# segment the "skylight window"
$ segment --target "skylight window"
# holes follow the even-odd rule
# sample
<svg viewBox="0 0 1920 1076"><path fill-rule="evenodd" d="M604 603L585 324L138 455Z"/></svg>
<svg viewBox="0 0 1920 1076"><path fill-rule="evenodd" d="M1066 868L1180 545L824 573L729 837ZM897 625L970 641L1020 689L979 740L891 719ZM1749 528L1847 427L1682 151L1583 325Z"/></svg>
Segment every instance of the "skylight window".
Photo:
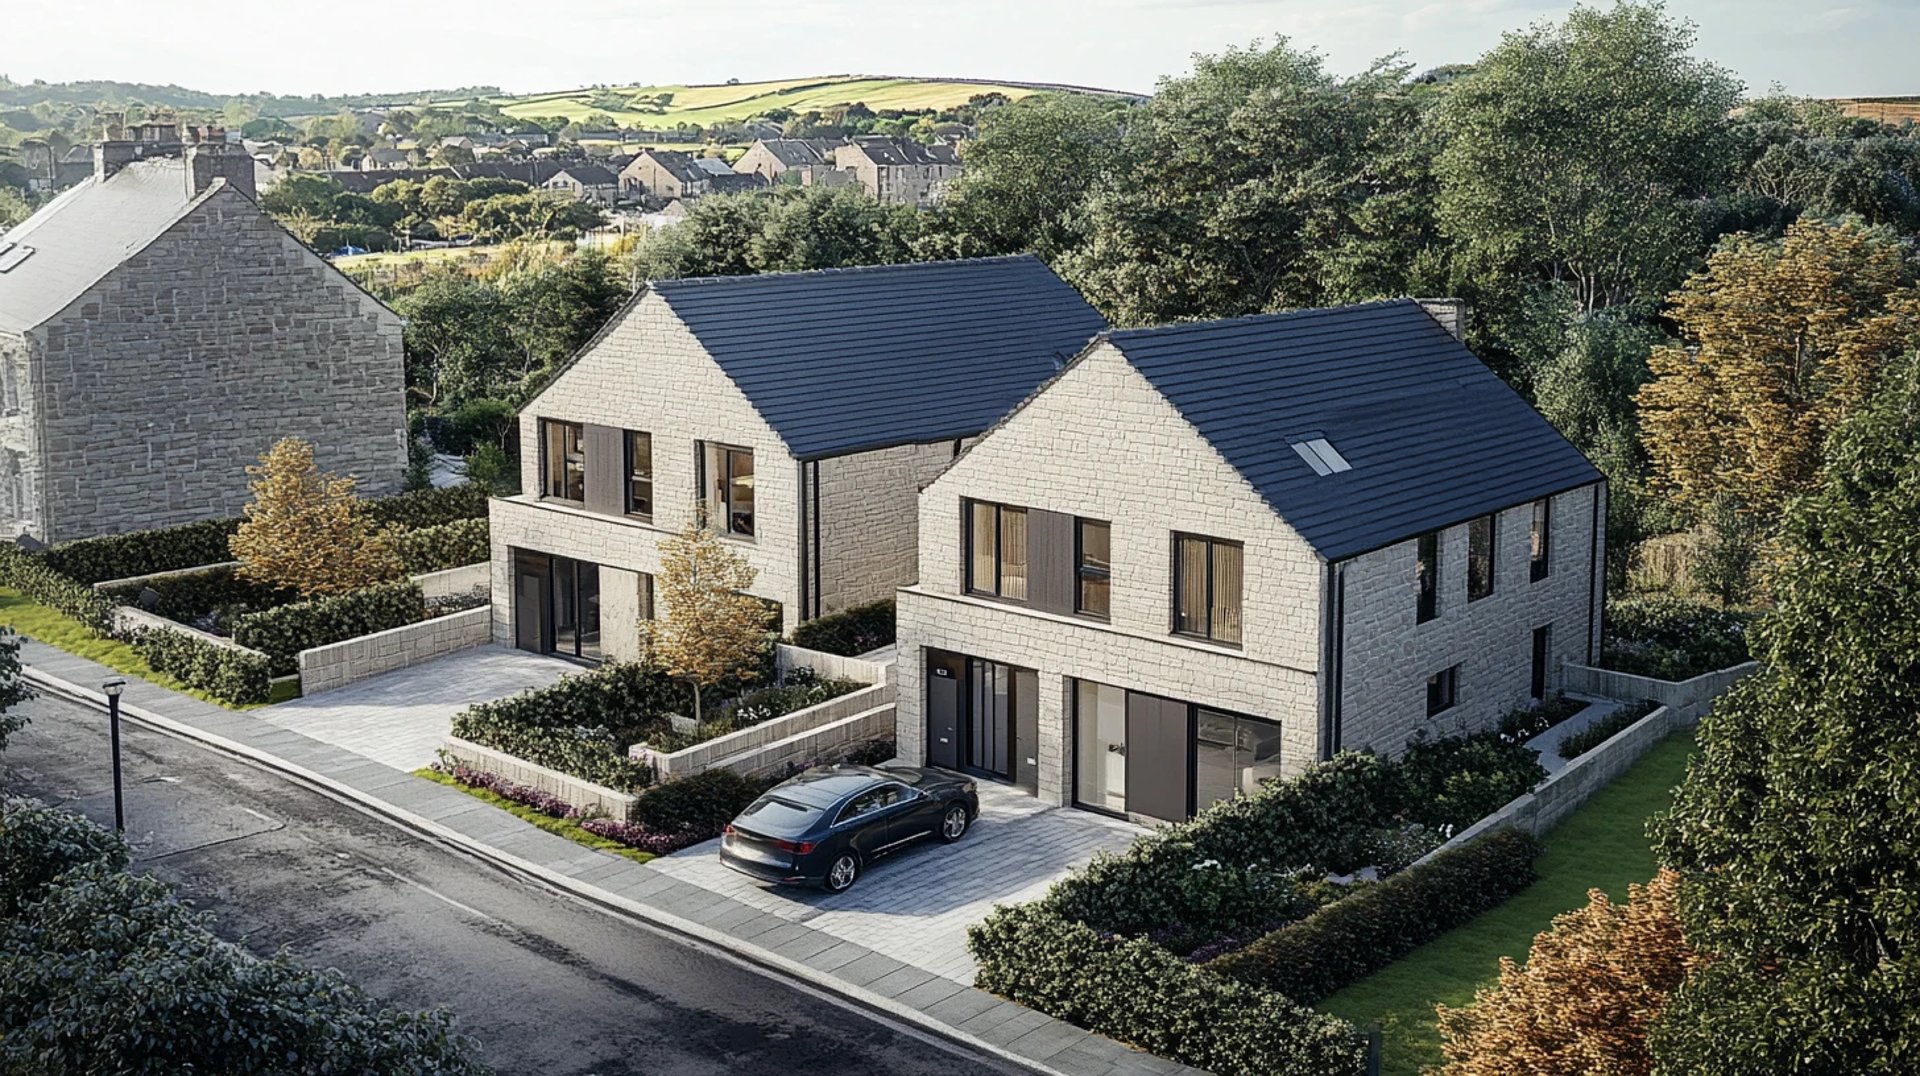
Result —
<svg viewBox="0 0 1920 1076"><path fill-rule="evenodd" d="M0 272L5 272L12 269L22 263L33 253L35 248L10 243L0 244Z"/></svg>
<svg viewBox="0 0 1920 1076"><path fill-rule="evenodd" d="M1325 437L1318 437L1307 440L1292 442L1290 447L1321 477L1352 470L1351 466L1330 443Z"/></svg>

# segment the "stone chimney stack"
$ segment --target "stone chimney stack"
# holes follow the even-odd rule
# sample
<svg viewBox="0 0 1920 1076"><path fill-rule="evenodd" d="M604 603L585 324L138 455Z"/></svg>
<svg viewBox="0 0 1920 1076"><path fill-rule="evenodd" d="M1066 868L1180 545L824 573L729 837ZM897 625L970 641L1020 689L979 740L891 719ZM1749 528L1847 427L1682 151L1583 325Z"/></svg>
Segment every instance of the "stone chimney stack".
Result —
<svg viewBox="0 0 1920 1076"><path fill-rule="evenodd" d="M1457 339L1463 342L1467 315L1466 303L1463 299L1453 298L1415 299L1430 316Z"/></svg>
<svg viewBox="0 0 1920 1076"><path fill-rule="evenodd" d="M192 128L185 148L186 178L189 197L194 197L206 191L216 179L225 179L228 184L250 198L257 196L253 158L243 144L227 142L224 128L208 126Z"/></svg>
<svg viewBox="0 0 1920 1076"><path fill-rule="evenodd" d="M103 128L101 140L94 145L95 178L104 181L134 161L153 157L179 156L182 145L177 125L164 121L150 121L127 128L117 119L109 119Z"/></svg>

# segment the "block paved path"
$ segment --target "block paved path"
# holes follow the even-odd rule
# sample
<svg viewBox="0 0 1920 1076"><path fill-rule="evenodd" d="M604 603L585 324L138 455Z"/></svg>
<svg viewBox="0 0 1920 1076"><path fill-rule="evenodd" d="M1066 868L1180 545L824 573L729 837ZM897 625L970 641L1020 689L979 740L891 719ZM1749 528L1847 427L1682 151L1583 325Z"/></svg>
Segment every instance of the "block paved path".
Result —
<svg viewBox="0 0 1920 1076"><path fill-rule="evenodd" d="M1045 1073L1090 1076L1201 1074L968 986L936 952L920 956L900 940L920 921L909 908L886 909L888 883L924 869L943 883L951 880L940 853L986 855L997 830L1002 845L1020 839L1034 823L1011 814L950 848L909 854L892 880L878 867L848 895L850 906L815 907L812 916L768 903L789 898L764 890L719 890L679 876L699 855L675 856L645 864L582 847L467 795L266 719L271 709L239 713L128 676L122 703L127 716L255 759L430 836L604 906L733 953L751 962ZM35 687L105 707L97 686L119 673L89 660L28 639L20 656ZM1044 885L1037 873L1058 860L1061 871L1071 865L1067 848L1053 848L1009 873L1023 887ZM870 935L855 935L860 915L875 926ZM929 968L881 951L881 947L935 965ZM1058 815L1079 826L1070 812L1038 810L1035 816ZM937 922L951 907L926 917Z"/></svg>

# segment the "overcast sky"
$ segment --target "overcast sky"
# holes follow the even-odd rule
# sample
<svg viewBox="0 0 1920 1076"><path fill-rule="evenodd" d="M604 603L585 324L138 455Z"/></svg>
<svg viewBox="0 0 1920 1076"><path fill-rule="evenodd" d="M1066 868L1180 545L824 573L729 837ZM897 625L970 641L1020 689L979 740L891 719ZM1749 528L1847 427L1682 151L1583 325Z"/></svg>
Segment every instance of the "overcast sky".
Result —
<svg viewBox="0 0 1920 1076"><path fill-rule="evenodd" d="M694 5L587 0L542 4L518 0L105 0L3 0L0 27L7 40L0 71L18 81L100 79L176 84L215 92L358 93L489 84L520 92L613 84L743 81L832 73L955 76L1065 82L1146 92L1161 75L1185 72L1191 55L1282 33L1321 50L1341 74L1398 49L1420 68L1475 59L1509 29L1563 14L1572 5L1536 0L973 0L963 3L861 0L696 0ZM1699 24L1701 53L1733 69L1757 93L1776 81L1795 93L1830 97L1920 93L1914 49L1920 42L1920 0L1672 0L1670 10Z"/></svg>

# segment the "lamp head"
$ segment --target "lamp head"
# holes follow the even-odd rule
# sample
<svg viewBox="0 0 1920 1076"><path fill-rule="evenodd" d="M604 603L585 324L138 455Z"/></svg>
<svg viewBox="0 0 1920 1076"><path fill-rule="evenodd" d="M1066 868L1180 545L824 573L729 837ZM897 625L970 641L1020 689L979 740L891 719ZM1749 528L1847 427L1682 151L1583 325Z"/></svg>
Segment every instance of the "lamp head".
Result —
<svg viewBox="0 0 1920 1076"><path fill-rule="evenodd" d="M119 697L126 685L126 679L117 677L103 681L102 688L104 693L110 697Z"/></svg>

